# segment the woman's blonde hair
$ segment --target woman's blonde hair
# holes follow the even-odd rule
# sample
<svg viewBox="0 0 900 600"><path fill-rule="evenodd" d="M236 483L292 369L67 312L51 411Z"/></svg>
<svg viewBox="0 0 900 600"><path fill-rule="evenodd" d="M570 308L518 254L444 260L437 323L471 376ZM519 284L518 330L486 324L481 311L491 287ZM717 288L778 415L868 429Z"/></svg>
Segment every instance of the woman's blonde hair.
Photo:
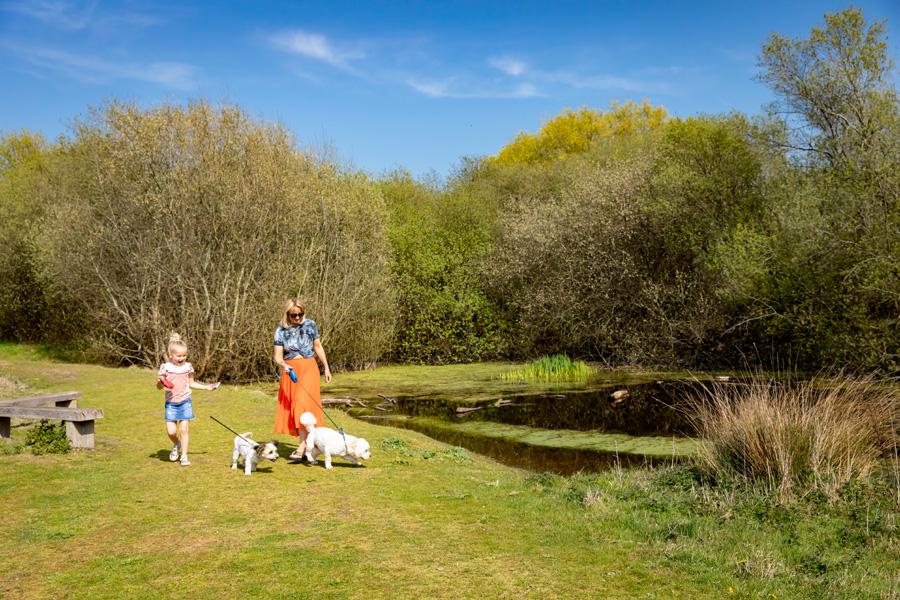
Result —
<svg viewBox="0 0 900 600"><path fill-rule="evenodd" d="M288 318L288 312L293 308L298 308L305 316L305 308L298 298L293 298L286 300L281 320L281 326L285 328L291 327L293 325Z"/></svg>
<svg viewBox="0 0 900 600"><path fill-rule="evenodd" d="M174 349L179 349L185 351L187 350L187 344L183 340L180 334L174 332L169 335L167 343L167 355L170 356Z"/></svg>

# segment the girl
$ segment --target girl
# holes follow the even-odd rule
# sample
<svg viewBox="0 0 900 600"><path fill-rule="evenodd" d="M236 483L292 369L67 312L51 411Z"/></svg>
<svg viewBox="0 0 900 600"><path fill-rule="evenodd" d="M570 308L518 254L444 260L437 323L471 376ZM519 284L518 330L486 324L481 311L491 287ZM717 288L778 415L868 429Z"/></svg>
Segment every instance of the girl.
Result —
<svg viewBox="0 0 900 600"><path fill-rule="evenodd" d="M325 426L320 397L320 373L316 357L322 365L325 382L330 384L332 376L315 321L305 318L305 308L298 299L292 298L285 303L280 326L276 330L274 336L274 361L282 370L275 421L274 433L287 434L300 437L298 447L289 457L299 461L305 454L307 429L300 423L300 415L307 411L312 412L316 417L318 426Z"/></svg>
<svg viewBox="0 0 900 600"><path fill-rule="evenodd" d="M188 456L189 434L188 428L189 422L195 418L192 407L191 389L200 389L212 391L219 387L219 382L208 385L194 382L193 377L194 370L191 364L186 361L187 347L179 334L174 333L169 336L166 356L168 360L162 364L158 372L157 389L165 389L165 417L167 434L174 444L168 458L174 462L179 460L179 449L181 466L191 465Z"/></svg>

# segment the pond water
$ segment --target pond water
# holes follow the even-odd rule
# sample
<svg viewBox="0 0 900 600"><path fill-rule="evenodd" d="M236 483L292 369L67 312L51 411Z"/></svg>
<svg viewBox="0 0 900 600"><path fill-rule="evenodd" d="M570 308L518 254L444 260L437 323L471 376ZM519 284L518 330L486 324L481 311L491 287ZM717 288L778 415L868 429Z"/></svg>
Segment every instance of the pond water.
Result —
<svg viewBox="0 0 900 600"><path fill-rule="evenodd" d="M618 466L653 464L682 460L695 451L696 443L691 437L694 432L684 411L687 401L699 392L704 383L693 380L668 380L624 386L607 386L585 390L571 390L559 393L505 394L497 398L472 402L428 395L412 395L384 398L378 403L348 409L352 415L378 424L415 430L434 438L490 457L509 465L536 470L569 474L579 471L596 471Z"/></svg>

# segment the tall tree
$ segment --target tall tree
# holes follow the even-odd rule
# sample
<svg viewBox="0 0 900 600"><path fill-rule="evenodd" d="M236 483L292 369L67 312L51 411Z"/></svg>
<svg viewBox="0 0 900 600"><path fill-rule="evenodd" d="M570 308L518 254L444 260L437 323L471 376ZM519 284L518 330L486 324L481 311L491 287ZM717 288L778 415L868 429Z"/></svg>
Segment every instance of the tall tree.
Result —
<svg viewBox="0 0 900 600"><path fill-rule="evenodd" d="M770 86L779 98L772 108L787 119L793 130L790 142L792 149L802 151L815 162L823 161L832 166L860 160L867 161L865 155L873 150L885 128L896 123L897 96L892 84L893 62L888 54L885 20L867 23L860 9L852 8L838 13L825 15L825 28L812 28L808 38L795 40L774 33L770 36L759 57L760 80Z"/></svg>

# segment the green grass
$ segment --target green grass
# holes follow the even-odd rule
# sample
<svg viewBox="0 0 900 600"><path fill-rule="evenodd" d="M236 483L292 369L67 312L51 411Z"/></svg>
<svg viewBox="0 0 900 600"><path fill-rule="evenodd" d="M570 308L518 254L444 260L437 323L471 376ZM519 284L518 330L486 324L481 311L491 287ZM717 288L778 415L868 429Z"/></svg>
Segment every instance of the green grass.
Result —
<svg viewBox="0 0 900 600"><path fill-rule="evenodd" d="M593 371L584 361L573 360L563 353L542 357L521 368L516 368L504 373L500 376L504 381L539 382L585 382L591 378Z"/></svg>
<svg viewBox="0 0 900 600"><path fill-rule="evenodd" d="M891 486L854 484L832 500L810 496L785 506L751 490L714 488L689 466L562 477L516 470L412 432L376 426L330 411L346 431L369 439L374 455L364 468L346 468L338 458L332 471L279 461L248 477L229 469L232 436L209 419L211 414L241 431L252 430L258 440L270 437L275 399L270 386L226 386L214 393L195 392L197 419L191 429L192 466L184 468L167 461L168 444L162 421L162 401L152 370L58 363L32 347L1 345L0 376L13 384L2 393L8 397L44 391L81 390L81 406L103 408L106 416L97 423L97 449L60 455L0 454L0 543L0 598L216 598L246 596L274 598L772 598L881 598L897 596L897 503ZM393 374L403 375L403 367L351 375L356 389L390 389ZM419 366L402 378L434 382L443 376ZM26 426L14 426L14 437L23 440ZM351 376L338 373L334 387L342 385Z"/></svg>

